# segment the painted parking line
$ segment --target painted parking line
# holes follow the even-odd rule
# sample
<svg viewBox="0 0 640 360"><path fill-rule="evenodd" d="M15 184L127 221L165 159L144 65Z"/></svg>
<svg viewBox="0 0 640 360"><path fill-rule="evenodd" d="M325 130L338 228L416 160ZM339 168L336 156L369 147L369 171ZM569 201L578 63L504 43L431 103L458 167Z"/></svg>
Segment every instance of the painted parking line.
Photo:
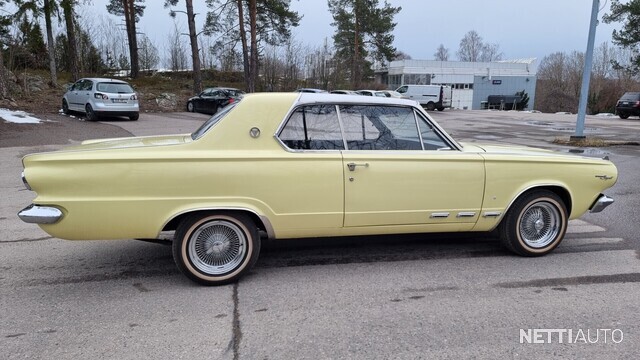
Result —
<svg viewBox="0 0 640 360"><path fill-rule="evenodd" d="M584 233L601 232L606 231L606 229L602 227L595 225L589 223L585 221L577 219L578 220L573 220L569 221L569 225L567 229L567 234L575 234Z"/></svg>
<svg viewBox="0 0 640 360"><path fill-rule="evenodd" d="M607 245L616 244L624 242L624 238L606 238L600 237L598 238L567 238L563 240L563 245L574 246L597 245Z"/></svg>

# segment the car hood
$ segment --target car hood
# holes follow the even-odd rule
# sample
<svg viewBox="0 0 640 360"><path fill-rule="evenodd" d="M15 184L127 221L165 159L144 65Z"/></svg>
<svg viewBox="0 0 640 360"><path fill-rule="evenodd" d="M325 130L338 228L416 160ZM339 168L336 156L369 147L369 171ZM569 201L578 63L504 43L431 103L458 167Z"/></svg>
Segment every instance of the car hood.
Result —
<svg viewBox="0 0 640 360"><path fill-rule="evenodd" d="M139 147L162 146L177 145L186 143L192 141L190 134L182 134L180 135L153 136L101 139L87 140L78 145L65 148L65 150L73 151L76 150L90 150L113 149Z"/></svg>

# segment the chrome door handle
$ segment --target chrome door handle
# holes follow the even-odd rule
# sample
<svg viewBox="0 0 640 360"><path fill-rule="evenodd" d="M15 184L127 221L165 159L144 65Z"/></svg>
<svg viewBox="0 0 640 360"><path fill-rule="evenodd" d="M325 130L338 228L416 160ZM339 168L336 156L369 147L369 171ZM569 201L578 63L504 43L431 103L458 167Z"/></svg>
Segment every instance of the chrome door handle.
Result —
<svg viewBox="0 0 640 360"><path fill-rule="evenodd" d="M347 166L350 171L355 171L356 167L359 166L365 167L369 167L369 165L368 163L360 164L352 163L348 163Z"/></svg>

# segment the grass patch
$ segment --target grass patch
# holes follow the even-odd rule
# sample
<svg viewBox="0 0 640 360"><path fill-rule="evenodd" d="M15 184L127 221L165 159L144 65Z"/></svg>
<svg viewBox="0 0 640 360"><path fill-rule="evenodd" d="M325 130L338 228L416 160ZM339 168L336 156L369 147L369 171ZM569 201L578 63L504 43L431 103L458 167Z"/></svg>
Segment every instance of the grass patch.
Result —
<svg viewBox="0 0 640 360"><path fill-rule="evenodd" d="M553 141L554 144L581 147L603 147L625 145L632 145L636 146L640 145L640 143L635 141L604 140L606 139L588 137L583 139L575 139L559 137L556 137Z"/></svg>

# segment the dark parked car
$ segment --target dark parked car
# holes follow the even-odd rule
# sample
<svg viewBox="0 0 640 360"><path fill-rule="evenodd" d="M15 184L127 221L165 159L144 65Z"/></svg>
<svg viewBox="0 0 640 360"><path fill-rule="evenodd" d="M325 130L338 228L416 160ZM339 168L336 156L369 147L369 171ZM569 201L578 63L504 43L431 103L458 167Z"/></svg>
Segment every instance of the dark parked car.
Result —
<svg viewBox="0 0 640 360"><path fill-rule="evenodd" d="M217 88L208 88L204 90L196 96L190 98L187 102L187 110L190 112L198 112L210 114L214 114L221 108L240 99L245 94L243 91L233 88L215 87Z"/></svg>
<svg viewBox="0 0 640 360"><path fill-rule="evenodd" d="M626 92L618 101L616 105L616 111L621 119L626 119L630 116L640 116L640 92Z"/></svg>

